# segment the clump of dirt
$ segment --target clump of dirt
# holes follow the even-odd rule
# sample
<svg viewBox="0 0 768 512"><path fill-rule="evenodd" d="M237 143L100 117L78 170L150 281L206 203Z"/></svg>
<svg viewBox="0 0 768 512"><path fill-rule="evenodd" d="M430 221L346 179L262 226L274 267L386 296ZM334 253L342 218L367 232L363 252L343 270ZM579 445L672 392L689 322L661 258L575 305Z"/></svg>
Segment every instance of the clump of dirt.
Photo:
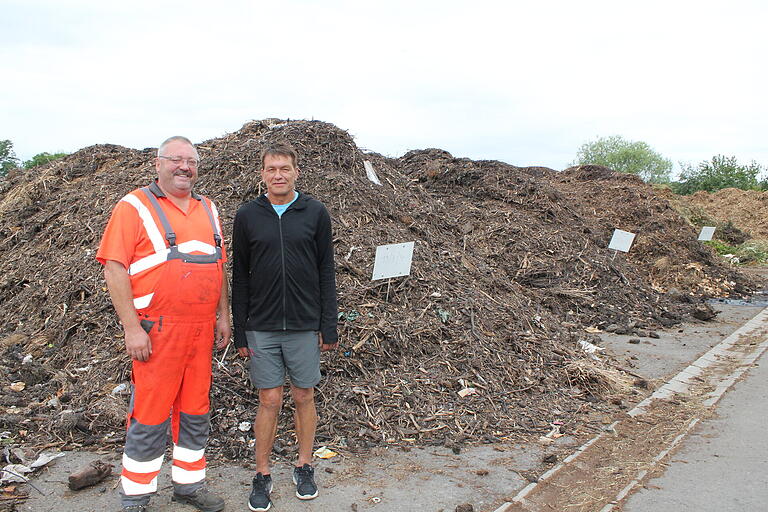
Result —
<svg viewBox="0 0 768 512"><path fill-rule="evenodd" d="M340 315L341 351L323 357L324 378L318 390L319 442L352 451L384 443L437 443L490 442L516 435L547 431L554 409L578 423L584 411L614 407L598 399L602 387L592 378L572 387L573 363L586 359L579 342L589 338L583 327L622 323L648 329L680 320L700 297L749 290L749 281L718 263L707 249L687 240L692 229L641 182L600 169L582 168L559 173L542 167L520 168L497 162L456 159L442 150L413 151L396 160L360 151L348 133L324 122L268 120L247 123L238 132L198 144L202 159L197 191L212 197L220 209L227 242L236 208L264 191L258 174L260 149L274 140L288 140L298 149L302 172L297 187L326 203L333 219ZM29 173L15 173L0 182L0 383L4 398L0 408L0 428L20 442L75 447L121 443L130 365L99 266L93 257L112 207L125 193L154 179L153 152L97 144ZM244 460L251 457L250 433L241 426L254 417L258 397L249 385L246 364L231 351L214 361L212 455ZM376 245L417 241L411 276L371 282ZM639 233L635 251L626 257L615 257L605 248L613 226ZM292 410L289 404L282 413L278 453L289 454L295 447L287 428ZM371 162L383 185L368 180L363 161ZM8 391L17 378L26 383L22 391ZM616 192L614 204L604 197L607 188ZM30 363L34 369L28 383L22 376ZM675 286L679 295L663 293Z"/></svg>

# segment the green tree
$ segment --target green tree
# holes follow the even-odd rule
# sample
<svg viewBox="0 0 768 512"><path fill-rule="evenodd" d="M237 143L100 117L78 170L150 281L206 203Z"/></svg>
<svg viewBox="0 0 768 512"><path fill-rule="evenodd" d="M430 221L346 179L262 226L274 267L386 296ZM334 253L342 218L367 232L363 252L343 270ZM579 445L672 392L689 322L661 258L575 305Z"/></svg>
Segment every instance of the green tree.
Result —
<svg viewBox="0 0 768 512"><path fill-rule="evenodd" d="M582 145L577 152L575 165L595 164L608 167L616 171L638 175L645 181L651 183L668 183L673 165L671 160L665 158L650 147L647 143L639 141L629 141L620 136L612 136L608 137L602 137Z"/></svg>
<svg viewBox="0 0 768 512"><path fill-rule="evenodd" d="M49 162L63 157L68 155L68 153L52 153L42 152L32 157L32 159L28 160L23 163L23 166L26 170Z"/></svg>
<svg viewBox="0 0 768 512"><path fill-rule="evenodd" d="M673 189L678 194L686 195L702 190L711 192L730 187L747 190L754 189L761 189L767 182L758 182L758 177L764 169L754 161L747 165L740 165L735 156L716 155L709 161L703 161L695 168L690 164L680 162L682 170L679 182L674 184Z"/></svg>
<svg viewBox="0 0 768 512"><path fill-rule="evenodd" d="M0 140L0 177L5 176L10 170L18 167L18 161L13 150L13 143L9 140Z"/></svg>

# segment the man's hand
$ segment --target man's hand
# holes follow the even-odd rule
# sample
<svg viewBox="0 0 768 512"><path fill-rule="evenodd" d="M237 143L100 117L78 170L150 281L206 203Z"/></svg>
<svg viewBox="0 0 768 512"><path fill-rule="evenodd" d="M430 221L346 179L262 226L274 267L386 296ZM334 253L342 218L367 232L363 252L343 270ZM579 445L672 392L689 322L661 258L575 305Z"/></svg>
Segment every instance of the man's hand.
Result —
<svg viewBox="0 0 768 512"><path fill-rule="evenodd" d="M324 343L324 341L323 336L321 332L318 332L318 339L319 345L321 352L324 352L337 349L338 347L338 341L334 342L336 343L328 344Z"/></svg>
<svg viewBox="0 0 768 512"><path fill-rule="evenodd" d="M238 350L238 354L243 358L247 358L251 357L252 353L249 347L240 347L236 350Z"/></svg>
<svg viewBox="0 0 768 512"><path fill-rule="evenodd" d="M105 278L113 304L124 329L126 352L133 359L139 361L147 361L152 353L152 347L150 339L147 333L141 326L137 312L134 306L130 278L126 269L121 262L107 259L104 270Z"/></svg>
<svg viewBox="0 0 768 512"><path fill-rule="evenodd" d="M152 348L151 341L147 333L143 329L139 328L140 329L132 329L125 332L125 341L126 351L131 358L143 362L148 360L152 352Z"/></svg>
<svg viewBox="0 0 768 512"><path fill-rule="evenodd" d="M228 314L226 315L220 315L215 324L215 349L223 349L229 344L231 337L231 327Z"/></svg>

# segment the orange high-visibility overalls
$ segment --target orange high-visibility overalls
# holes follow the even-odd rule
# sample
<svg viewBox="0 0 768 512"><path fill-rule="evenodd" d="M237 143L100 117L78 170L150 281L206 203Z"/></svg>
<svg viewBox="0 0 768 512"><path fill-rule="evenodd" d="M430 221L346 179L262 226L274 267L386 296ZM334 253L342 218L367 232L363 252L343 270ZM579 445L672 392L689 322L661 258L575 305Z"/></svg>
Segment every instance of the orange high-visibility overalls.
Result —
<svg viewBox="0 0 768 512"><path fill-rule="evenodd" d="M172 479L177 493L188 494L203 484L206 464L204 450L209 435L209 394L211 382L211 361L216 313L222 287L223 261L220 227L205 197L193 195L204 209L210 223L213 245L200 240L188 240L178 243L168 217L157 200L164 195L155 183L122 198L136 208L144 228L155 249L152 253L136 260L128 268L134 292L134 303L144 329L149 333L153 351L147 361L133 361L132 375L133 391L128 413L128 423L121 478L124 504L145 502L157 488L157 478L162 464L169 424L171 428L173 443ZM152 281L151 291L132 278L150 270L160 273Z"/></svg>

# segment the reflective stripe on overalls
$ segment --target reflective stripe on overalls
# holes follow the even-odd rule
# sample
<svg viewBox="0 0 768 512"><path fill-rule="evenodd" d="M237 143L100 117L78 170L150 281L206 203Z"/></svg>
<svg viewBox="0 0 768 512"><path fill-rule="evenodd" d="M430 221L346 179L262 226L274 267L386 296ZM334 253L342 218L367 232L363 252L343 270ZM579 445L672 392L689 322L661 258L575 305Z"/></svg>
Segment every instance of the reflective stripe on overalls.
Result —
<svg viewBox="0 0 768 512"><path fill-rule="evenodd" d="M199 198L212 226L214 246L197 242L177 245L176 236L154 193L146 186L143 190L161 223L168 246L156 247L156 253L135 263L144 262L138 271L157 265L164 265L162 276L143 308L138 308L141 324L149 334L153 351L147 361L133 361L132 381L134 385L128 416L128 425L121 478L124 505L146 503L157 488L157 478L163 461L167 431L170 424L174 444L173 451L172 479L177 492L188 494L201 486L204 480L206 463L204 454L209 432L209 395L211 379L211 364L216 310L220 296L223 275L222 264L221 233L205 198ZM158 229L150 215L141 218L148 232ZM189 254L184 250L211 251L199 248L203 245L214 248L212 254Z"/></svg>

